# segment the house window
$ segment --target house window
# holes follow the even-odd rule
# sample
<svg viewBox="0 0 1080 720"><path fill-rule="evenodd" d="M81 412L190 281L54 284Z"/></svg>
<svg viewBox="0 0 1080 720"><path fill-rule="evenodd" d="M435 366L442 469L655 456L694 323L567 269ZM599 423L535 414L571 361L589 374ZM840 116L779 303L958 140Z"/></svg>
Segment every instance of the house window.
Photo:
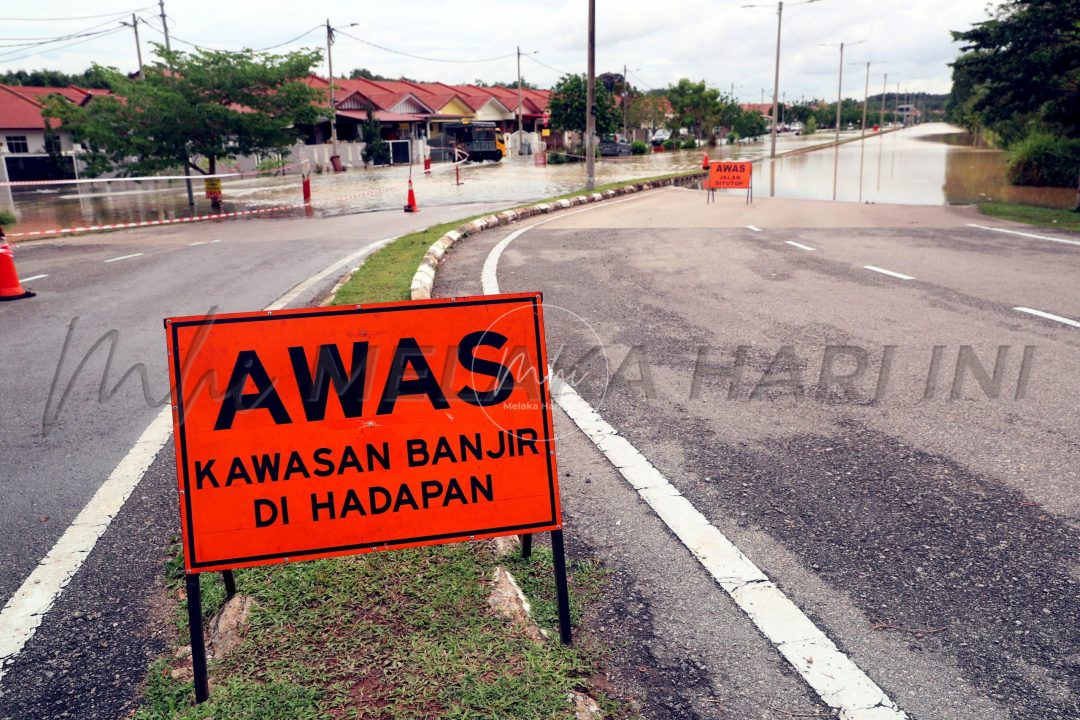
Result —
<svg viewBox="0 0 1080 720"><path fill-rule="evenodd" d="M29 148L26 136L6 136L6 143L8 151L13 154L18 153L29 153Z"/></svg>

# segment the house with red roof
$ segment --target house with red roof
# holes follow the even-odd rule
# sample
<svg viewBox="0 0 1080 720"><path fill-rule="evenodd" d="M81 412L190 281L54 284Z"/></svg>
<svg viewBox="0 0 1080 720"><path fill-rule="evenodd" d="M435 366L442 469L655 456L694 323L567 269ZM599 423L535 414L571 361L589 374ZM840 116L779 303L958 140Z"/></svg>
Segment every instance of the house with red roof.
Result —
<svg viewBox="0 0 1080 720"><path fill-rule="evenodd" d="M65 178L76 174L75 157L78 149L56 120L46 121L42 114L46 100L51 95L58 95L73 103L84 105L102 91L90 91L75 86L61 87L14 86L0 84L0 160L0 180L6 178L12 181ZM57 152L64 159L59 165L56 160Z"/></svg>

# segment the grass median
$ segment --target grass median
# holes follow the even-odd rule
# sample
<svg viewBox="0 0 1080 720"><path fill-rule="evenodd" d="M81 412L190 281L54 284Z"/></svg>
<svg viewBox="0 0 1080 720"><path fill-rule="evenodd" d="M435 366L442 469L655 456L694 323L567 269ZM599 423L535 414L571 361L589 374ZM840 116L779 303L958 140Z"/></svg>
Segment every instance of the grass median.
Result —
<svg viewBox="0 0 1080 720"><path fill-rule="evenodd" d="M1017 203L1001 202L980 203L978 207L982 214L992 217L1044 227L1075 232L1080 232L1080 212L1073 210L1048 208Z"/></svg>
<svg viewBox="0 0 1080 720"><path fill-rule="evenodd" d="M255 599L239 643L229 654L210 663L211 697L197 706L183 648L187 642L186 605L183 596L183 567L179 543L168 553L166 581L175 624L174 648L151 666L135 720L377 719L408 720L484 718L514 720L577 718L569 694L583 691L597 700L603 718L634 718L633 706L595 689L591 680L601 672L606 648L577 625L606 589L606 572L595 562L570 562L571 612L577 626L574 646L564 647L553 638L541 643L488 606L489 582L500 563L514 574L531 602L537 623L558 638L551 550L538 543L531 559L497 558L491 542L473 542L236 570L238 591ZM430 244L471 217L405 235L370 257L336 293L334 304L408 300L412 276ZM226 601L220 575L203 575L204 612L208 620ZM589 193L679 176L669 175L600 186Z"/></svg>

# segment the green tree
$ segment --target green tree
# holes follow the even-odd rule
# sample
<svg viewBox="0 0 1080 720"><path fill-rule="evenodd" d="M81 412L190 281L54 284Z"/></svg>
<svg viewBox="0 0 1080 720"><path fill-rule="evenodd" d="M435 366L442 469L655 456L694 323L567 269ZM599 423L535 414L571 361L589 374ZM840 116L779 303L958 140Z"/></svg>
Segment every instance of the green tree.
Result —
<svg viewBox="0 0 1080 720"><path fill-rule="evenodd" d="M395 79L371 72L365 68L354 68L349 75L349 79L365 79L375 81L390 81Z"/></svg>
<svg viewBox="0 0 1080 720"><path fill-rule="evenodd" d="M756 138L765 135L768 131L768 125L764 117L760 113L755 110L741 110L732 125L733 130L739 137L748 138Z"/></svg>
<svg viewBox="0 0 1080 720"><path fill-rule="evenodd" d="M951 112L966 122L991 129L1008 145L1034 130L1048 132L1059 137L1080 137L1080 0L1010 0L999 5L991 17L967 30L952 33L963 53L954 64L954 90L950 105Z"/></svg>
<svg viewBox="0 0 1080 720"><path fill-rule="evenodd" d="M667 95L679 127L687 128L696 139L701 139L703 132L708 132L716 123L716 119L719 113L719 90L707 88L704 81L695 83L686 78L681 78L676 84L669 86Z"/></svg>
<svg viewBox="0 0 1080 720"><path fill-rule="evenodd" d="M282 56L246 50L235 52L200 50L194 53L170 52L155 44L157 61L145 67L143 80L131 79L116 69L96 67L115 95L98 97L82 108L53 95L47 102L44 115L59 119L76 140L89 146L89 165L94 172L116 169L125 174L150 174L186 166L205 174L216 174L218 160L256 153L284 153L298 137L298 126L315 122L326 110L319 107L324 95L303 81L322 57L319 51L295 51ZM205 158L207 170L195 161Z"/></svg>
<svg viewBox="0 0 1080 720"><path fill-rule="evenodd" d="M381 138L381 123L374 118L373 111L369 108L367 112L367 117L361 128L361 135L364 145L362 156L366 166L372 163L379 165L385 165L390 163L391 157L390 144Z"/></svg>
<svg viewBox="0 0 1080 720"><path fill-rule="evenodd" d="M586 124L587 89L585 76L581 74L564 75L553 88L550 101L551 125L555 130L585 132ZM601 85L597 84L595 91L595 125L597 134L603 135L616 132L622 120L615 108L613 96Z"/></svg>
<svg viewBox="0 0 1080 720"><path fill-rule="evenodd" d="M646 127L653 131L664 126L667 119L667 110L668 106L665 98L661 96L649 95L635 95L631 100L627 109L628 122L633 127Z"/></svg>

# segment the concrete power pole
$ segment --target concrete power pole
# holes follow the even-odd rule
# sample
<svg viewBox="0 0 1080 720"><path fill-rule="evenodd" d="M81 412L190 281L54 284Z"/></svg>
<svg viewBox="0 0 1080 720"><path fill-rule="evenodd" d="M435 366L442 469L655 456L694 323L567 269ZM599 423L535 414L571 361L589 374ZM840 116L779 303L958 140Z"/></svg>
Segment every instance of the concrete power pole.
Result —
<svg viewBox="0 0 1080 720"><path fill-rule="evenodd" d="M326 21L328 71L330 83L329 91L330 111L330 123L332 147L332 156L338 156L336 123L335 86L334 76L332 62L332 47L334 40L333 28L330 23L329 18Z"/></svg>
<svg viewBox="0 0 1080 720"><path fill-rule="evenodd" d="M190 158L185 155L183 171L184 170L186 189L189 208L195 205L192 183L190 175ZM164 0L159 0L160 15L167 53L168 51L171 55L171 44L164 4ZM169 65L172 70L172 62L170 58Z"/></svg>
<svg viewBox="0 0 1080 720"><path fill-rule="evenodd" d="M588 9L587 88L586 117L586 137L585 141L586 163L586 188L590 190L595 189L595 151L594 146L595 122L595 0L589 0Z"/></svg>
<svg viewBox="0 0 1080 720"><path fill-rule="evenodd" d="M133 27L134 32L138 64L138 77L141 81L143 77L143 60L141 50L141 46L138 28L139 21L136 14L132 13L132 20L130 24L125 21L121 21L121 25Z"/></svg>
<svg viewBox="0 0 1080 720"><path fill-rule="evenodd" d="M844 43L840 42L840 49L839 79L838 84L838 96L836 112L835 129L835 142L839 144L840 134L841 113L842 95L843 61L844 49ZM835 197L835 188L834 195Z"/></svg>
<svg viewBox="0 0 1080 720"><path fill-rule="evenodd" d="M879 124L881 128L885 128L884 117L887 89L887 83L888 73L884 74L881 108L879 119Z"/></svg>
<svg viewBox="0 0 1080 720"><path fill-rule="evenodd" d="M624 134L628 132L627 121L628 91L628 73L626 64L624 64L622 95L622 127Z"/></svg>
<svg viewBox="0 0 1080 720"><path fill-rule="evenodd" d="M865 139L866 133L866 129L868 110L868 93L870 70L871 62L866 62L866 75L864 93L864 103L862 121L862 128L861 137Z"/></svg>
<svg viewBox="0 0 1080 720"><path fill-rule="evenodd" d="M778 104L779 82L779 72L783 2L779 1L777 11L777 32L776 51L774 73L774 87L772 113L771 146L770 155L771 159L776 157L776 147L778 127Z"/></svg>
<svg viewBox="0 0 1080 720"><path fill-rule="evenodd" d="M522 120L522 95L521 54L520 46L517 46L517 128L518 150L519 155L524 154L524 148L522 138L523 133Z"/></svg>

